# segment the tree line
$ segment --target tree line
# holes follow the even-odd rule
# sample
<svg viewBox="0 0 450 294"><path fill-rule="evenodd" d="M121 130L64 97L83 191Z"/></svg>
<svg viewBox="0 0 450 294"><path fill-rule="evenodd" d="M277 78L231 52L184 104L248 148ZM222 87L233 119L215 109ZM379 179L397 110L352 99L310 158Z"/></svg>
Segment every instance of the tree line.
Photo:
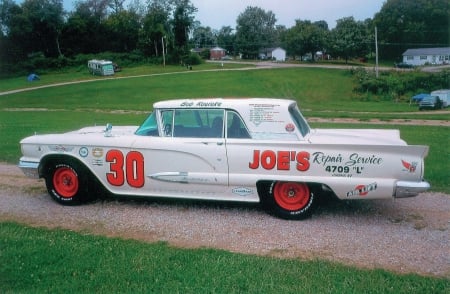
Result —
<svg viewBox="0 0 450 294"><path fill-rule="evenodd" d="M19 4L12 0L0 0L0 65L2 69L16 67L34 57L64 60L82 54L97 54L103 52L128 53L143 59L154 59L159 63L164 52L168 62L178 63L188 56L191 48L210 48L216 46L226 49L229 55L240 55L244 58L256 58L262 48L282 46L290 57L302 59L306 55L313 57L317 51L347 60L351 58L370 56L375 50L375 27L377 28L380 57L393 60L398 59L406 48L449 46L449 21L450 17L449 0L387 0L373 18L359 21L350 16L339 19L334 29L330 29L325 21L296 20L295 25L289 28L277 24L276 15L259 7L249 6L237 16L235 28L226 25L216 30L201 24L195 19L196 7L188 0L133 0L125 9L123 0L80 0L75 3L73 11L64 12L62 0L26 0Z"/></svg>

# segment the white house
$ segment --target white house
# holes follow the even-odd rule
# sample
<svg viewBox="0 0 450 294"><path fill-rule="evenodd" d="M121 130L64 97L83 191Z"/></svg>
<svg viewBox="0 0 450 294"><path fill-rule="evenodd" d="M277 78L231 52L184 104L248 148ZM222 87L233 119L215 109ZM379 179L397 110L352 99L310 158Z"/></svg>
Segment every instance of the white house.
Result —
<svg viewBox="0 0 450 294"><path fill-rule="evenodd" d="M276 61L285 61L286 59L286 50L283 49L279 47L273 49L271 53L271 57Z"/></svg>
<svg viewBox="0 0 450 294"><path fill-rule="evenodd" d="M450 47L444 47L440 48L428 48L408 49L402 54L403 58L403 63L409 64L415 66L419 66L427 64L437 65L448 64L450 63Z"/></svg>
<svg viewBox="0 0 450 294"><path fill-rule="evenodd" d="M283 49L279 47L275 48L267 48L260 50L260 52L259 57L262 59L270 59L276 61L285 61L286 59L286 50Z"/></svg>

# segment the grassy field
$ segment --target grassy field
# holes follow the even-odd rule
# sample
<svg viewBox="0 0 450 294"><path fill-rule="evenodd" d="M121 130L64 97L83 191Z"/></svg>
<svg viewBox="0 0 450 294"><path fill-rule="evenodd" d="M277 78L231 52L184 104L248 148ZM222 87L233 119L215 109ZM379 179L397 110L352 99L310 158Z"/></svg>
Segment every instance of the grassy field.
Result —
<svg viewBox="0 0 450 294"><path fill-rule="evenodd" d="M135 241L100 237L60 230L37 229L11 223L0 223L0 293L34 292L128 292L187 293L446 293L450 285L448 280L412 275L400 275L380 270L362 270L322 261L285 260L230 253L211 249L189 250L173 248L164 243L146 244ZM407 103L396 103L375 99L361 99L352 92L352 79L348 71L304 68L266 70L202 72L181 70L183 74L170 74L180 70L179 66L169 69L141 67L122 72L118 78L110 79L95 77L93 82L54 87L0 96L0 134L2 135L0 161L16 164L20 156L19 139L34 133L64 132L90 125L139 125L152 109L152 103L162 99L204 97L270 97L291 98L297 100L306 117L347 117L360 119L360 124L345 124L315 123L312 127L361 128L398 128L408 144L430 145L430 153L426 161L426 178L430 180L434 191L450 192L448 185L449 127L384 125L376 126L365 123L368 119L377 118L388 121L392 119L414 119L418 118L448 120L449 112L438 114L431 112L421 113ZM32 86L40 86L67 81L92 79L89 75L82 71L43 76L37 83L27 83L20 79L0 80L0 92ZM151 73L159 75L127 78L128 75L145 75ZM216 69L219 65L204 65L206 70Z"/></svg>
<svg viewBox="0 0 450 294"><path fill-rule="evenodd" d="M450 286L449 280L413 275L400 275L381 270L363 270L323 261L303 261L292 259L281 259L231 253L225 251L209 249L185 249L173 248L165 243L146 244L138 241L103 237L76 233L64 230L51 230L27 227L12 223L0 223L0 292L5 293L163 293L396 293L446 293Z"/></svg>
<svg viewBox="0 0 450 294"><path fill-rule="evenodd" d="M351 128L397 128L401 130L402 136L409 144L429 145L431 149L430 154L426 161L426 178L431 182L433 191L450 192L447 181L448 162L443 163L442 159L448 159L449 128L428 126L401 126L393 125L375 126L365 123L368 119L377 118L387 122L391 119L450 119L450 111L439 114L431 112L419 112L417 108L406 103L395 103L388 101L365 101L353 93L352 77L348 71L313 68L298 68L244 71L188 71L183 69L182 74L173 74L180 67L171 67L162 72L162 67L151 68L146 71L159 75L134 77L145 71L143 67L128 70L134 78L128 78L123 71L119 77L111 79L97 77L91 82L47 88L0 96L0 131L2 135L0 161L16 163L20 155L18 142L21 138L36 133L62 132L90 125L104 125L109 122L115 125L138 125L152 109L152 103L162 99L208 97L275 97L296 99L306 117L343 118L357 118L362 123L345 126ZM71 76L64 72L65 79L57 75L44 76L33 85L38 86L45 84L47 80L63 82ZM338 124L312 124L313 127L344 127ZM202 65L205 70L217 69L217 64ZM80 74L82 80L93 77L86 73ZM7 84L8 80L2 81L1 85Z"/></svg>

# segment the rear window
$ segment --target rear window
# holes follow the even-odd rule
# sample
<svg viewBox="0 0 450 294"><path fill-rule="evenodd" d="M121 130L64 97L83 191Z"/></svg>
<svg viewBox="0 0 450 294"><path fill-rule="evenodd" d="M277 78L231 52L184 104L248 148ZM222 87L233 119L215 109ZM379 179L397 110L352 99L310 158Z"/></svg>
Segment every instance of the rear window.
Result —
<svg viewBox="0 0 450 294"><path fill-rule="evenodd" d="M304 138L310 131L310 128L307 122L301 114L296 104L291 104L289 107L289 112L296 126Z"/></svg>

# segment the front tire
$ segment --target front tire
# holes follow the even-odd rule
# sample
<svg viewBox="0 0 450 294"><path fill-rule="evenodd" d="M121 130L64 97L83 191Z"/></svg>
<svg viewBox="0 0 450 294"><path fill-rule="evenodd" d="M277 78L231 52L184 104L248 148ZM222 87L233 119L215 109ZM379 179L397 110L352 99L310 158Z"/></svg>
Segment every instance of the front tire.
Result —
<svg viewBox="0 0 450 294"><path fill-rule="evenodd" d="M66 205L75 205L87 201L88 197L88 182L87 173L83 171L82 167L75 163L50 163L49 171L45 179L48 192L53 199L59 203Z"/></svg>
<svg viewBox="0 0 450 294"><path fill-rule="evenodd" d="M284 219L293 220L302 220L310 217L317 203L316 196L311 190L311 188L307 183L275 181L265 186L267 190L262 197L264 207L273 215Z"/></svg>

